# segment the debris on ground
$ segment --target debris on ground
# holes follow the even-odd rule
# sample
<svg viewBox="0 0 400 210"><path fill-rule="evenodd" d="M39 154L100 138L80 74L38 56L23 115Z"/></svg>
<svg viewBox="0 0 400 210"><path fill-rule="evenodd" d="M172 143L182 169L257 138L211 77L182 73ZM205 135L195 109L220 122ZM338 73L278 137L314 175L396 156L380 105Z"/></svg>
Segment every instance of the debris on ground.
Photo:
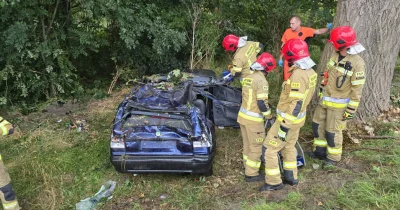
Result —
<svg viewBox="0 0 400 210"><path fill-rule="evenodd" d="M318 168L319 170L320 165L315 163L312 164L313 169L317 170Z"/></svg>
<svg viewBox="0 0 400 210"><path fill-rule="evenodd" d="M168 194L162 194L160 197L161 200L163 200L167 198L168 198Z"/></svg>
<svg viewBox="0 0 400 210"><path fill-rule="evenodd" d="M88 124L86 120L84 119L82 120L77 120L73 123L72 121L69 125L69 129L71 130L75 130L75 128L77 132L88 131Z"/></svg>
<svg viewBox="0 0 400 210"><path fill-rule="evenodd" d="M105 184L101 186L100 190L93 196L82 200L78 203L76 205L76 210L95 210L100 201L104 200L103 199L109 200L113 197L111 196L114 190L115 190L116 182L110 180L105 183Z"/></svg>

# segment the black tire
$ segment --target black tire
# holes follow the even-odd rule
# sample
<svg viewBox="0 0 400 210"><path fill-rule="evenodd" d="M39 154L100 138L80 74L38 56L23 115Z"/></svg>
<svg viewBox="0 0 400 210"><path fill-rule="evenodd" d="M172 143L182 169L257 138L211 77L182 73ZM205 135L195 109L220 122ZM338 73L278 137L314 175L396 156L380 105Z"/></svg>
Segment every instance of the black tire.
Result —
<svg viewBox="0 0 400 210"><path fill-rule="evenodd" d="M208 176L212 176L213 174L213 165L211 165L211 167L208 172L207 172L201 175L208 177Z"/></svg>

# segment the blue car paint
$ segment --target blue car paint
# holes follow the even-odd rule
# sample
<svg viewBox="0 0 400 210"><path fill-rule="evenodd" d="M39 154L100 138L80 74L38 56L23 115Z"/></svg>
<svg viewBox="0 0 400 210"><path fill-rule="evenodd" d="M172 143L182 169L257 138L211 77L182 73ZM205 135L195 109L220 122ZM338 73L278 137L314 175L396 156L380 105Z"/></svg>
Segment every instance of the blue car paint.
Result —
<svg viewBox="0 0 400 210"><path fill-rule="evenodd" d="M193 148L193 141L202 141L202 131L201 124L207 130L203 132L208 135L210 134L210 130L209 126L213 126L211 121L207 119L204 115L199 115L199 111L196 107L177 104L173 105L181 110L187 109L188 114L188 119L192 125L191 130L187 130L179 128L170 128L166 126L156 126L152 125L148 126L133 127L130 129L122 129L123 125L124 110L128 104L129 96L127 96L119 106L115 118L115 122L112 134L115 136L124 136L126 148L124 154L129 155L186 155L201 154L206 155L212 152L210 147L199 147ZM153 104L166 104L170 103L170 99L154 96L149 96L149 97L136 101L140 104L145 104L148 108L160 110L165 110L169 107L155 106ZM137 94L143 94L149 89L146 85L137 90ZM121 149L111 149L112 155L121 155L122 153ZM166 91L160 91L159 95L167 95L170 93Z"/></svg>
<svg viewBox="0 0 400 210"><path fill-rule="evenodd" d="M174 100L170 100L171 93L168 91L159 91L156 95L150 96L144 99L137 100L137 103L147 107L151 110L159 110L168 112L168 106L174 106L176 110L182 112L176 116L186 116L191 123L191 130L178 128L172 129L165 126L144 126L133 132L123 128L124 110L128 104L129 100L132 95L128 95L119 106L115 118L115 122L112 133L113 136L125 136L126 149L111 149L111 160L118 171L127 172L180 172L185 172L200 173L207 172L212 165L212 160L215 153L215 138L210 129L214 129L214 123L203 114L200 114L198 109L186 103L181 103L173 97ZM197 77L192 80L197 83L196 93L213 102L214 104L223 105L225 101L221 101L214 96L207 88L214 82L211 77ZM205 141L204 135L212 139L212 147L193 147L193 142ZM143 86L138 89L133 88L131 93L136 93L145 94L152 86ZM305 164L304 157L297 156L299 166ZM117 165L126 163L127 168L122 168ZM179 165L169 167L168 164L175 164ZM172 117L175 113L170 113ZM135 166L141 164L139 168ZM184 110L188 112L183 114ZM156 164L156 167L151 166Z"/></svg>

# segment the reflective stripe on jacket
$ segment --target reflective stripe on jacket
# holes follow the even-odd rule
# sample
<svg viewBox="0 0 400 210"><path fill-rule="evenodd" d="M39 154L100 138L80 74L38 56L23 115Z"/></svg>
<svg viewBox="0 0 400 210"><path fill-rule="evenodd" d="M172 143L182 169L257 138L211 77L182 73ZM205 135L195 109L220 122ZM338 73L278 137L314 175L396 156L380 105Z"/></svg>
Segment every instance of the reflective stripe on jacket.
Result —
<svg viewBox="0 0 400 210"><path fill-rule="evenodd" d="M250 74L250 67L252 63L256 61L258 52L261 50L259 42L247 41L245 46L241 47L237 49L234 55L234 60L233 58L231 72L235 72L236 73L240 72L242 73L242 77L245 75Z"/></svg>
<svg viewBox="0 0 400 210"><path fill-rule="evenodd" d="M12 128L12 124L10 123L6 120L0 116L0 131L1 135L8 135L11 128Z"/></svg>
<svg viewBox="0 0 400 210"><path fill-rule="evenodd" d="M278 105L277 106L278 120L282 122L285 127L290 128L292 124L298 124L304 121L305 119L306 108L311 100L315 90L317 81L317 75L313 69L309 69L305 70L298 68L295 64L288 70L293 72L292 73L289 79L283 83L283 88Z"/></svg>
<svg viewBox="0 0 400 210"><path fill-rule="evenodd" d="M252 74L248 74L243 78L241 78L242 90L242 102L240 110L238 116L237 122L244 125L249 124L260 123L264 123L264 116L270 115L271 111L268 105L268 83L264 75L261 71L252 71ZM259 103L261 103L262 107L267 108L264 111L260 110Z"/></svg>
<svg viewBox="0 0 400 210"><path fill-rule="evenodd" d="M359 105L362 93L362 89L365 82L366 75L365 74L365 63L363 59L358 55L351 55L349 54L345 57L338 63L339 54L335 52L330 59L325 70L328 74L327 83L324 88L323 95L321 102L322 105L331 108L338 109L342 109L347 108L347 111L351 113L355 113ZM348 65L351 66L350 70L346 70L346 62L349 62Z"/></svg>

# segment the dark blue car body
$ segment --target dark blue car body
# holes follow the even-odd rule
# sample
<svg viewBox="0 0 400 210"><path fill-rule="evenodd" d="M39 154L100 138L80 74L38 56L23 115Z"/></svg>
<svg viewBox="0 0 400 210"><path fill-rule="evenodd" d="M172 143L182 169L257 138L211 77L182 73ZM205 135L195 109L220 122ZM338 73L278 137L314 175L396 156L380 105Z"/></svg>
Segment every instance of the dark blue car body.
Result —
<svg viewBox="0 0 400 210"><path fill-rule="evenodd" d="M158 81L149 81L136 85L120 104L117 111L111 136L110 151L110 159L116 170L120 172L135 173L153 173L180 172L207 175L212 175L213 171L212 165L216 149L216 142L215 127L238 127L237 118L241 103L241 89L226 85L215 77L215 73L210 70L193 70L191 78L179 86L168 90L159 89L159 85L168 80L166 75L161 75ZM304 153L299 143L296 143L298 167L305 165Z"/></svg>
<svg viewBox="0 0 400 210"><path fill-rule="evenodd" d="M136 173L188 172L194 174L212 175L212 164L215 153L216 138L214 121L219 126L238 126L236 120L241 98L240 89L220 86L215 79L215 72L208 70L192 71L193 77L179 86L171 90L158 89L157 85L164 81L162 76L159 82L150 82L136 85L120 104L115 117L110 146L111 161L117 171L121 172ZM212 93L217 90L220 94L224 94L221 88L229 90L240 98L233 97L237 103L217 99Z"/></svg>

